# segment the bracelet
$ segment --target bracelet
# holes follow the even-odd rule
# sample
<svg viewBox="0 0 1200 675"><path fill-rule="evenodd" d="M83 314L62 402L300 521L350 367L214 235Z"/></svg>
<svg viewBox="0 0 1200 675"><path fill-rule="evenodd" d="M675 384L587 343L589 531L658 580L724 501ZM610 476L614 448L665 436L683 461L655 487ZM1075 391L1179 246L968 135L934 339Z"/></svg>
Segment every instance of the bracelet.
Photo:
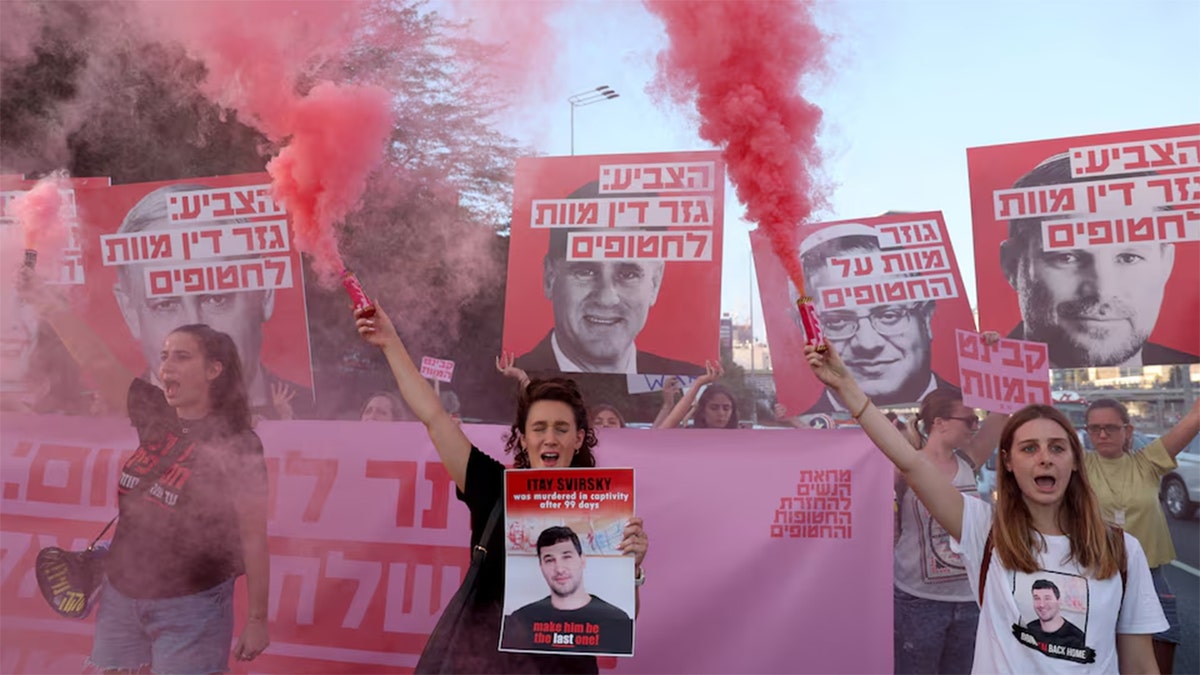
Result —
<svg viewBox="0 0 1200 675"><path fill-rule="evenodd" d="M861 408L857 413L853 413L852 418L857 421L861 418L861 417L872 404L870 397L867 397L865 402Z"/></svg>
<svg viewBox="0 0 1200 675"><path fill-rule="evenodd" d="M634 580L634 585L638 587L642 586L645 582L645 575L644 568L640 567L637 570L637 574Z"/></svg>

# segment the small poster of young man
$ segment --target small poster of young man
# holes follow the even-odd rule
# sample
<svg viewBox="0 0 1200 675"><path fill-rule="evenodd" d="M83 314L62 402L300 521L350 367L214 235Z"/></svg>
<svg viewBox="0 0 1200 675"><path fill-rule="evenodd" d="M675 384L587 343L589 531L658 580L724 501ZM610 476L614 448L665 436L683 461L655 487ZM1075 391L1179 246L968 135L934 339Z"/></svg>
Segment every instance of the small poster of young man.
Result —
<svg viewBox="0 0 1200 675"><path fill-rule="evenodd" d="M633 656L635 603L634 558L618 549L624 527L634 513L634 473L630 468L508 470L505 484L506 576L500 650L541 653L580 653L621 656Z"/></svg>
<svg viewBox="0 0 1200 675"><path fill-rule="evenodd" d="M1025 646L1036 649L1049 657L1086 664L1095 662L1095 652L1085 644L1088 621L1088 591L1087 580L1080 576L1044 570L1030 574L1016 574L1014 593L1020 613L1019 621L1012 627L1014 636Z"/></svg>

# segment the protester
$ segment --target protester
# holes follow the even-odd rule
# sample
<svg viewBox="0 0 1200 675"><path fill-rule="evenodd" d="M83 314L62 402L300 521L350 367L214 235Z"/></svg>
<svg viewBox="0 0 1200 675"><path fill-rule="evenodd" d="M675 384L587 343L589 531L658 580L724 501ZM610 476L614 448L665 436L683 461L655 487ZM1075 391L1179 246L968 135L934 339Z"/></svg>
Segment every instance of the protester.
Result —
<svg viewBox="0 0 1200 675"><path fill-rule="evenodd" d="M970 670L980 612L960 554L951 550L949 534L932 517L898 471L894 482L897 499L897 536L894 553L894 661L896 674L937 673L964 673ZM942 477L950 477L953 487L964 494L978 497L974 470L988 459L999 438L1006 415L989 415L982 425L976 411L964 405L960 390L943 386L924 396L916 418L925 441L912 444ZM885 416L892 425L906 434L907 427L890 413ZM999 334L991 333L991 343L999 339Z"/></svg>
<svg viewBox="0 0 1200 675"><path fill-rule="evenodd" d="M601 403L590 407L593 428L622 428L627 425L623 416L617 408L609 404Z"/></svg>
<svg viewBox="0 0 1200 675"><path fill-rule="evenodd" d="M684 422L689 415L693 417L693 428L719 428L734 429L738 428L738 417L735 398L730 390L723 386L714 383L725 373L719 361L706 361L706 373L697 378L667 416L655 428L674 428ZM693 404L699 391L707 386L693 412Z"/></svg>
<svg viewBox="0 0 1200 675"><path fill-rule="evenodd" d="M128 412L141 444L123 467L118 486L119 517L106 564L106 582L99 602L91 660L99 669L135 672L145 668L161 673L225 673L234 629L233 594L235 577L246 574L247 622L232 652L240 660L252 660L269 646L267 623L269 584L269 559L267 543L267 475L261 442L251 427L251 413L237 349L230 336L196 323L177 328L165 336L157 378L163 389L136 378L129 387Z"/></svg>
<svg viewBox="0 0 1200 675"><path fill-rule="evenodd" d="M1172 429L1137 452L1130 451L1133 432L1128 411L1124 405L1114 399L1099 399L1090 404L1086 413L1086 430L1096 452L1084 453L1084 467L1097 495L1104 516L1136 537L1145 550L1155 589L1170 627L1153 638L1154 651L1161 673L1172 673L1174 652L1180 641L1180 627L1174 595L1162 568L1176 558L1176 553L1159 497L1161 478L1178 466L1176 458L1182 450L1200 431L1200 400L1196 401L1190 411Z"/></svg>
<svg viewBox="0 0 1200 675"><path fill-rule="evenodd" d="M816 376L837 394L871 439L898 468L915 494L952 539L952 548L962 556L971 587L979 589L980 615L972 671L989 673L1076 672L1077 664L1088 664L1090 672L1158 672L1150 636L1168 626L1155 594L1144 552L1136 537L1111 529L1102 519L1099 503L1083 470L1083 448L1068 419L1051 405L1028 405L1012 415L1002 429L999 443L1000 463L994 518L992 506L957 489L927 453L914 449L861 389L834 348L826 340L824 354L809 344L804 353ZM1037 578L1064 578L1082 586L1072 601L1086 616L1086 647L1082 649L1037 641L1026 626L1036 615L1029 590Z"/></svg>
<svg viewBox="0 0 1200 675"><path fill-rule="evenodd" d="M379 391L370 395L365 402L360 413L360 421L376 421L383 422L404 421L408 419L406 406L399 396L391 392Z"/></svg>
<svg viewBox="0 0 1200 675"><path fill-rule="evenodd" d="M374 316L363 316L364 309L356 312L356 326L364 341L380 348L388 361L402 396L425 427L446 469L456 486L458 498L466 503L471 513L471 546L481 546L489 552L484 559L473 604L467 608L457 648L447 655L451 672L530 672L554 673L599 672L595 657L580 655L554 655L500 652L498 648L505 582L504 528L495 528L489 541L480 542L482 531L494 509L502 507L505 466L477 449L444 409L432 386L421 376L386 312L376 305ZM513 455L513 468L595 467L594 448L597 440L577 387L569 379L534 380L520 392L516 417L506 441L506 452ZM640 518L634 517L627 523L619 549L635 558L635 577L639 585L645 578L642 565L649 543Z"/></svg>
<svg viewBox="0 0 1200 675"><path fill-rule="evenodd" d="M655 419L652 424L652 428L659 428L670 414L678 400L683 394L683 388L681 380L678 376L671 375L665 377L663 381L662 398L661 405Z"/></svg>

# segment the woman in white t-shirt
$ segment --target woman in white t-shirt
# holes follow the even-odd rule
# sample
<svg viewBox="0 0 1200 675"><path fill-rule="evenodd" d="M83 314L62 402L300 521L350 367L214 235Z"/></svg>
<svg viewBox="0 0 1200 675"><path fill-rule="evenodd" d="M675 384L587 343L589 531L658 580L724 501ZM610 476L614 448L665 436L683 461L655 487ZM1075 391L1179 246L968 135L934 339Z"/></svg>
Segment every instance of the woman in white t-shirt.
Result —
<svg viewBox="0 0 1200 675"><path fill-rule="evenodd" d="M995 509L975 497L966 496L922 453L917 451L863 393L831 345L822 353L807 345L804 352L817 377L837 394L872 440L900 470L908 484L954 541L952 547L962 555L972 588L978 588L981 609L972 671L976 673L1158 673L1150 636L1167 627L1141 546L1134 537L1111 529L1102 519L1099 505L1083 471L1083 449L1067 417L1051 406L1031 405L1013 413L1001 432Z"/></svg>

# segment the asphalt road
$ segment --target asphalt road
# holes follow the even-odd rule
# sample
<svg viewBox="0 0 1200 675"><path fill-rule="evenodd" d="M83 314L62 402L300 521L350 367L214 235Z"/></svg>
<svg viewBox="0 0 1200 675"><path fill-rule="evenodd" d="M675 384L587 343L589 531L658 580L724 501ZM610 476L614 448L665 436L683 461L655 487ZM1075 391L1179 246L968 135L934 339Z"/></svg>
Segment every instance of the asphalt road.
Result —
<svg viewBox="0 0 1200 675"><path fill-rule="evenodd" d="M1175 656L1173 672L1177 674L1200 674L1200 521L1195 518L1184 521L1175 520L1167 516L1177 555L1177 561L1165 570L1166 577L1177 599L1177 610L1181 624L1182 638Z"/></svg>

